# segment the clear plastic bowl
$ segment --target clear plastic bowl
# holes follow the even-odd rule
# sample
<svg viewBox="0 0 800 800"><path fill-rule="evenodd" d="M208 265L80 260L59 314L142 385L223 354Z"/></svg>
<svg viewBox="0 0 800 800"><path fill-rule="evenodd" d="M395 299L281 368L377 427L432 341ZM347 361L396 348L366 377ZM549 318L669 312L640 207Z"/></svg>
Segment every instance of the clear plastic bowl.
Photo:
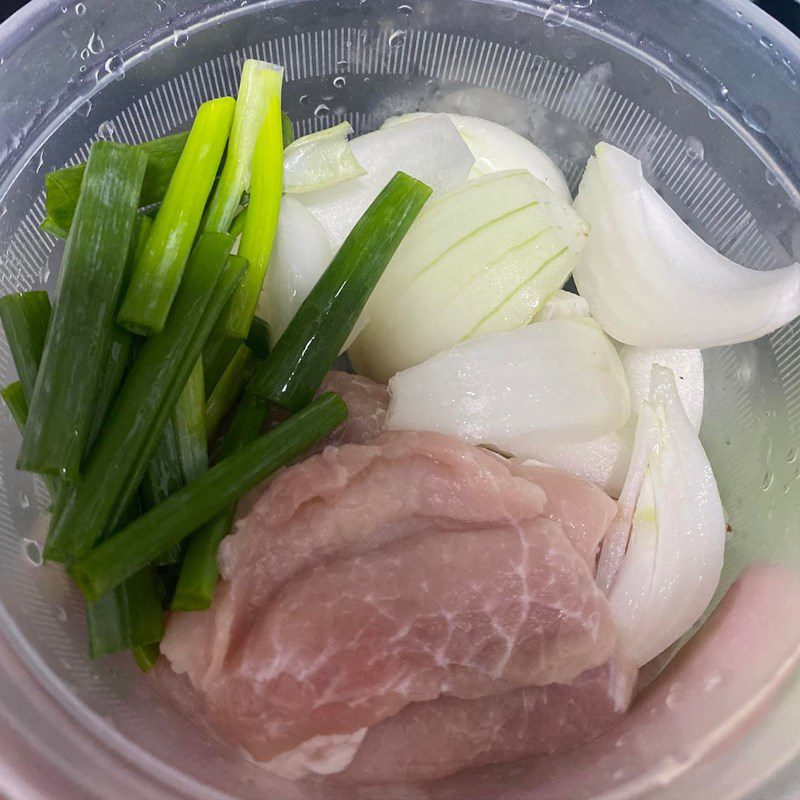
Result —
<svg viewBox="0 0 800 800"><path fill-rule="evenodd" d="M800 105L798 97L800 42L745 0L574 0L562 3L461 0L294 0L194 2L190 0L68 0L34 0L0 29L0 293L54 285L60 248L37 228L43 214L42 173L86 156L88 146L97 136L137 142L184 126L201 100L234 91L241 59L253 55L286 65L286 107L301 134L344 116L362 133L390 114L427 106L483 114L527 132L558 160L574 189L592 144L602 137L641 156L651 179L688 222L715 246L746 265L765 270L796 260L800 246ZM5 412L0 421L0 793L10 798L126 798L351 798L354 793L285 783L208 739L161 701L125 657L93 664L86 657L81 602L58 569L41 565L42 513L47 499L41 483L13 469L20 440ZM728 546L722 592L747 562L770 559L798 568L800 488L800 322L762 341L706 352L708 398L703 432L734 532ZM795 675L743 731L699 760L690 756L698 742L675 743L683 755L658 770L619 783L605 798L795 798L800 795L799 740L800 676ZM5 341L0 350L0 380L10 381L13 370Z"/></svg>

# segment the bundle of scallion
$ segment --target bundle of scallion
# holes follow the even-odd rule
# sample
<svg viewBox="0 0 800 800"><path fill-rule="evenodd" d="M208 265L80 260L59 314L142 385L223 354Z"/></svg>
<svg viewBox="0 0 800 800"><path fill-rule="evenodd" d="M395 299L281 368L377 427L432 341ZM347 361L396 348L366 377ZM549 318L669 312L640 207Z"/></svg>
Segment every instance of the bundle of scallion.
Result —
<svg viewBox="0 0 800 800"><path fill-rule="evenodd" d="M48 174L45 230L67 239L54 308L43 290L1 297L0 315L20 379L1 392L23 435L19 468L41 474L51 494L51 519L45 558L63 563L86 596L90 656L130 649L143 670L156 663L166 608L206 608L216 581L216 548L231 526L236 500L268 475L293 459L344 421L347 407L334 393L313 398L397 247L431 193L426 185L402 173L396 174L363 215L270 353L268 326L254 314L272 246L284 180L284 146L292 133L281 110L282 69L268 63L247 61L237 99L224 97L201 104L190 131L139 145L97 142L85 164ZM293 415L264 434L269 407L287 408ZM307 153L301 168L315 168ZM237 255L232 254L236 236L241 236ZM153 219L144 212L159 203Z"/></svg>

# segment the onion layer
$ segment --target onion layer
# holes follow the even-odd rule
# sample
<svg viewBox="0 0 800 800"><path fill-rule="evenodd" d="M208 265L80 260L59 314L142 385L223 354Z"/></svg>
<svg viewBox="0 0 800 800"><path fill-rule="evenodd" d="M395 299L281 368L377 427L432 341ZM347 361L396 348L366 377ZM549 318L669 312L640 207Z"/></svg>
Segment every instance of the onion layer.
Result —
<svg viewBox="0 0 800 800"><path fill-rule="evenodd" d="M800 264L796 263L782 269L767 271L747 270L718 253L691 230L644 179L640 161L616 148L601 142L588 164L574 205L591 227L590 239L575 272L576 286L589 305L592 313L609 335L624 343L644 347L667 348L702 348L753 340L771 332L800 315Z"/></svg>
<svg viewBox="0 0 800 800"><path fill-rule="evenodd" d="M478 178L428 203L394 256L368 304L370 322L350 353L356 370L383 382L399 371L419 363L445 349L470 338L526 325L550 296L566 281L585 243L586 227L572 208L527 172L520 170L494 173Z"/></svg>
<svg viewBox="0 0 800 800"><path fill-rule="evenodd" d="M632 519L628 516L629 508L621 501L616 532L613 527L610 536L621 534L611 548L604 547L598 572L598 582L602 587L611 578L610 601L620 633L639 665L644 664L679 638L701 617L716 589L722 568L725 539L725 521L717 487L709 462L683 407L672 371L657 365L653 367L650 397L642 407L635 451L642 443L647 456L644 461L633 459L630 484L641 486ZM618 571L614 569L614 551L625 538L628 542Z"/></svg>
<svg viewBox="0 0 800 800"><path fill-rule="evenodd" d="M542 440L590 440L621 427L629 416L630 402L627 382L615 348L596 323L588 318L554 320L467 341L395 376L389 384L391 399L387 421L388 429L430 430L454 435L472 443L490 444L507 451L506 442L524 434L534 433Z"/></svg>

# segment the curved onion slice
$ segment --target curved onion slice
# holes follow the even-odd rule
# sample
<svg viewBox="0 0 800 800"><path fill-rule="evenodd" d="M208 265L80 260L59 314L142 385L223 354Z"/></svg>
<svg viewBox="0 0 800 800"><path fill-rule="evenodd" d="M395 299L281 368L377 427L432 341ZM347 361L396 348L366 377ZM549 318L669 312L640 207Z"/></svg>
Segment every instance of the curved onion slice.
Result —
<svg viewBox="0 0 800 800"><path fill-rule="evenodd" d="M639 481L638 473L631 482L640 484L630 535L621 565L612 585L609 598L621 636L639 665L646 663L685 633L700 617L710 601L718 584L722 567L725 539L725 521L717 487L709 462L683 407L672 371L657 365L653 367L650 398L643 407L637 432L637 448L643 436L647 455L646 464ZM606 583L610 574L605 545L597 580ZM640 473L642 464L638 461L632 465L632 472ZM623 517L628 512L620 502Z"/></svg>
<svg viewBox="0 0 800 800"><path fill-rule="evenodd" d="M327 237L319 224L303 205L293 197L287 195L282 198L277 228L271 257L259 303L259 313L269 324L271 345L275 344L302 303L328 266L334 254ZM344 348L345 351L367 322L367 317L363 312Z"/></svg>
<svg viewBox="0 0 800 800"><path fill-rule="evenodd" d="M776 329L800 314L800 264L796 263L782 269L762 272L741 267L715 251L691 230L644 179L640 161L616 148L601 142L588 162L575 205L593 231L575 274L576 285L589 304L592 313L609 335L624 343L645 347L701 348L754 340Z"/></svg>
<svg viewBox="0 0 800 800"><path fill-rule="evenodd" d="M299 193L322 189L365 174L365 170L358 161L353 153L347 138L354 130L348 122L343 122L338 125L302 137L289 144L284 151L283 174L284 193Z"/></svg>
<svg viewBox="0 0 800 800"><path fill-rule="evenodd" d="M437 431L454 435L472 443L490 444L506 451L505 442L521 434L534 432L542 439L590 440L622 426L629 416L630 402L628 388L615 348L595 322L587 317L549 321L467 341L395 376L388 385L391 397L387 421L387 428Z"/></svg>
<svg viewBox="0 0 800 800"><path fill-rule="evenodd" d="M338 248L366 209L397 171L403 171L427 184L436 192L443 192L462 183L468 178L474 159L453 125L445 115L435 115L403 126L378 131L357 137L348 143L354 157L365 170L365 174L334 186L297 195L298 199L303 203L322 226L334 247Z"/></svg>
<svg viewBox="0 0 800 800"><path fill-rule="evenodd" d="M428 202L395 254L369 302L370 323L352 348L351 357L356 370L382 383L395 374L465 340L526 325L554 291L566 281L583 248L587 232L583 222L568 204L524 170L489 173ZM407 125L401 125L390 130L401 130Z"/></svg>
<svg viewBox="0 0 800 800"><path fill-rule="evenodd" d="M502 125L478 117L447 113L475 159L470 176L475 177L493 172L515 169L527 170L566 202L572 202L572 197L562 172L544 152L529 140ZM431 112L417 112L387 119L382 128L393 127L415 119L432 116Z"/></svg>

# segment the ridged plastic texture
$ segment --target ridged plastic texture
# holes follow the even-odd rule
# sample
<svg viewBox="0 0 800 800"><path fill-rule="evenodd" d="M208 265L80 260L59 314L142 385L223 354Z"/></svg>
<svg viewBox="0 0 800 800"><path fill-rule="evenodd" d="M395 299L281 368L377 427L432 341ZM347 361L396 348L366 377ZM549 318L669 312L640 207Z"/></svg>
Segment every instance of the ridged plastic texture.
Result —
<svg viewBox="0 0 800 800"><path fill-rule="evenodd" d="M686 220L714 246L746 266L766 270L798 259L800 247L800 109L797 98L800 43L742 1L580 0L564 3L457 0L353 0L206 4L161 0L123 4L97 0L61 5L39 0L0 29L0 277L0 293L55 286L61 246L37 227L44 215L43 174L51 168L82 161L96 138L135 143L184 128L202 100L235 92L240 65L247 56L278 62L286 66L285 106L301 135L346 118L359 134L375 128L388 116L422 108L483 115L527 134L557 160L574 191L593 144L602 138L641 157L649 178ZM72 797L317 798L349 797L348 792L282 783L201 733L161 701L125 657L95 664L86 659L81 602L58 569L40 564L46 494L41 482L13 469L20 440L4 410L0 414L0 674L0 791L11 797ZM722 592L747 562L766 559L799 566L800 447L800 322L763 341L706 351L707 403L702 435L716 472L731 527ZM795 755L800 683L796 677L776 705L736 747L704 767L669 765L698 796L735 797L754 790ZM664 774L652 774L633 786L621 784L615 797L665 797ZM798 786L791 768L757 796L787 799ZM0 345L0 381L14 377L5 340Z"/></svg>

